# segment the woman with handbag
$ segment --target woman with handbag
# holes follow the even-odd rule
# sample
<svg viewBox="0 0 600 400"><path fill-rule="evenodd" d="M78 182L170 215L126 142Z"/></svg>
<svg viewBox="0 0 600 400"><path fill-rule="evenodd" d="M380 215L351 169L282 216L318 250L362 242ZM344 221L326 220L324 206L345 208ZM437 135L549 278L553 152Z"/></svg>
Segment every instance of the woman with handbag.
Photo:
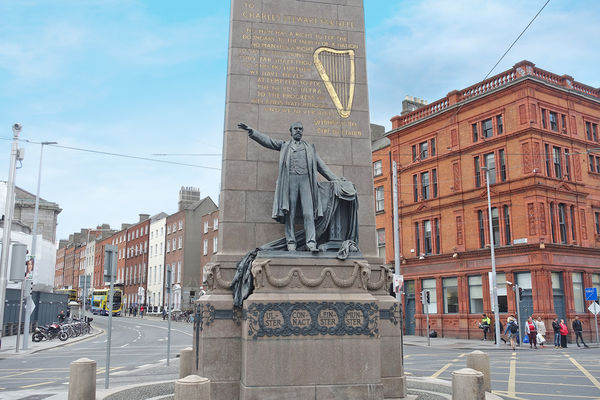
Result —
<svg viewBox="0 0 600 400"><path fill-rule="evenodd" d="M546 333L546 329L545 324L542 320L541 317L538 316L536 323L537 331L537 343L541 346L539 347L544 348L544 344L546 340L545 337Z"/></svg>

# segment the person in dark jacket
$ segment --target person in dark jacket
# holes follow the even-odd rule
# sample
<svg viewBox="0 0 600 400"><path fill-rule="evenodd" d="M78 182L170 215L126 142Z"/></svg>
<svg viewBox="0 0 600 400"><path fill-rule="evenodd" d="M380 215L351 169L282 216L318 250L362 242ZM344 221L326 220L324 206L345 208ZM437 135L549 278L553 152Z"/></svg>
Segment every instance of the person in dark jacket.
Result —
<svg viewBox="0 0 600 400"><path fill-rule="evenodd" d="M552 324L554 335L554 347L555 349L559 349L561 344L560 342L561 338L560 329L560 325L558 317L553 320Z"/></svg>
<svg viewBox="0 0 600 400"><path fill-rule="evenodd" d="M586 349L590 347L584 342L582 335L582 331L583 329L582 327L582 323L579 319L579 316L576 315L575 318L572 323L572 328L576 335L576 343L578 347L581 347L579 343L580 338L582 343Z"/></svg>

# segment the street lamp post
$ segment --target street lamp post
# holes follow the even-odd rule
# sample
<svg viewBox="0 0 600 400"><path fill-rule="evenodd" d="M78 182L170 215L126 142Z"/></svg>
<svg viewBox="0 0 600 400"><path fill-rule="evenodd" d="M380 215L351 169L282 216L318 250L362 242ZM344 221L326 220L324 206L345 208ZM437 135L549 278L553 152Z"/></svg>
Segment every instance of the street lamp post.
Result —
<svg viewBox="0 0 600 400"><path fill-rule="evenodd" d="M4 307L6 295L6 290L8 270L8 264L10 244L11 229L14 209L14 193L15 179L16 161L18 157L19 149L18 147L19 135L22 128L20 124L17 123L12 126L13 134L13 141L11 149L11 155L7 185L4 221L3 230L2 251L0 265L0 349L1 343L2 332L4 325Z"/></svg>
<svg viewBox="0 0 600 400"><path fill-rule="evenodd" d="M39 205L40 191L43 155L44 145L50 145L57 144L57 142L51 142L45 141L41 143L40 158L38 172L38 177L36 197L34 211L34 217L32 233L32 243L31 256L35 266L35 259L37 255L37 233L38 221ZM28 295L26 299L26 308L24 326L23 350L27 350L28 346L29 336L30 312L29 312L32 300L31 295ZM33 275L35 272L35 267L30 277L25 278L33 280Z"/></svg>
<svg viewBox="0 0 600 400"><path fill-rule="evenodd" d="M486 186L487 192L488 214L490 238L491 261L492 269L492 295L494 304L493 305L494 309L495 329L496 347L500 347L500 334L498 302L496 273L495 252L495 246L493 232L490 192L489 183L489 169L487 166L482 168L486 173Z"/></svg>

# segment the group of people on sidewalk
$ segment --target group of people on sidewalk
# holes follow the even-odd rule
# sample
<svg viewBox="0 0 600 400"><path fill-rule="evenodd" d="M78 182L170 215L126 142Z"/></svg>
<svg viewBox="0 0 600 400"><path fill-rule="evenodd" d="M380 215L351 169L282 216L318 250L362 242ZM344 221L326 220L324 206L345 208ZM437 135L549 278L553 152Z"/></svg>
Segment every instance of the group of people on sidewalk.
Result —
<svg viewBox="0 0 600 400"><path fill-rule="evenodd" d="M138 313L139 313L140 318L144 318L143 317L145 310L145 309L144 305L140 305L138 310L138 306L130 305L129 308L125 308L125 312L127 316L127 310L129 316L137 317Z"/></svg>
<svg viewBox="0 0 600 400"><path fill-rule="evenodd" d="M524 338L523 342L529 342L530 348L538 349L538 343L542 349L546 340L546 327L542 318L538 316L536 320L533 315L526 320L525 329L526 339ZM514 315L510 315L507 319L506 328L503 333L504 337L500 339L514 350L519 340L519 327L518 322ZM554 337L554 349L567 348L568 328L564 320L557 317L552 322ZM575 316L572 324L572 328L575 333L577 346L581 347L579 340L585 348L589 347L584 341L582 334L583 328L582 323L579 318L579 316ZM484 313L478 327L483 330L483 341L487 340L487 336L491 323L490 318ZM503 326L500 320L500 332L502 332Z"/></svg>

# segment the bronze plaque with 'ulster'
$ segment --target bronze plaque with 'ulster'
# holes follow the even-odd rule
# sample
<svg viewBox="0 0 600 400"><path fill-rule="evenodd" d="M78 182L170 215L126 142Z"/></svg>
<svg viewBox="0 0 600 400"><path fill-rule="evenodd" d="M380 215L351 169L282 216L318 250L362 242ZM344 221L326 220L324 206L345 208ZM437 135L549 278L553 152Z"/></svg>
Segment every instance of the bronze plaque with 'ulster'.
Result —
<svg viewBox="0 0 600 400"><path fill-rule="evenodd" d="M335 302L298 302L294 303L283 302L265 304L253 303L245 310L244 317L247 323L248 335L254 339L266 337L313 336L322 335L331 336L364 335L373 337L379 335L378 326L379 309L375 303Z"/></svg>

